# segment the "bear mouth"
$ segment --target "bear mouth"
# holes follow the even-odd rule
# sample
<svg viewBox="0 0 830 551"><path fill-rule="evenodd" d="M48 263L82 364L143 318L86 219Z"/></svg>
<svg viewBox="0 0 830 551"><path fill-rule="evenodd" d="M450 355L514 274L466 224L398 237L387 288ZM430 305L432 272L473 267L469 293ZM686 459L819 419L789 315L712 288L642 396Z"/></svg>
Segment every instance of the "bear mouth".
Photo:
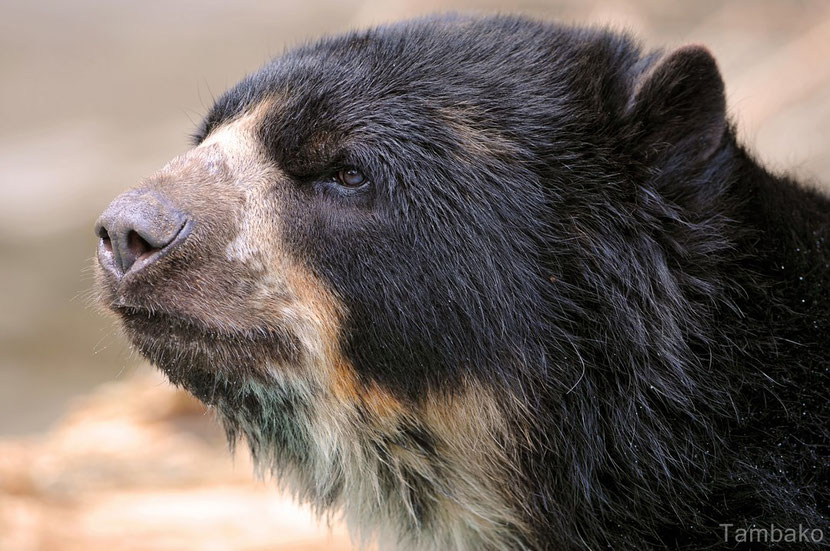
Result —
<svg viewBox="0 0 830 551"><path fill-rule="evenodd" d="M268 382L268 365L296 365L300 359L299 340L287 329L271 327L237 331L212 327L197 319L176 313L155 311L129 306L117 306L112 309L119 315L128 338L136 349L155 366L162 370L173 384L183 387L208 405L215 405L219 400L230 400L246 381Z"/></svg>

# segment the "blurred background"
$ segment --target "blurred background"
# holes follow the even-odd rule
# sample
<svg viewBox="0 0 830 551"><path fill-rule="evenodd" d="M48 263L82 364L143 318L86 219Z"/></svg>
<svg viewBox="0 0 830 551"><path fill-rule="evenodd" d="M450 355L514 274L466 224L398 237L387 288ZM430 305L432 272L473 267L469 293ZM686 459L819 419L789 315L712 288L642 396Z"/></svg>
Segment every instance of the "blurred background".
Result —
<svg viewBox="0 0 830 551"><path fill-rule="evenodd" d="M350 549L349 541L336 521L322 525L276 490L272 483L254 481L244 452L232 462L214 422L196 403L174 390L132 353L112 320L91 303L94 219L118 192L138 182L188 147L189 136L215 96L289 46L325 34L434 11L519 12L557 21L608 25L637 33L647 47L672 47L691 42L706 44L717 57L726 83L731 116L737 121L741 137L768 165L830 189L830 9L826 0L703 0L695 2L652 0L467 1L359 0L286 2L236 1L0 0L0 551L99 549Z"/></svg>

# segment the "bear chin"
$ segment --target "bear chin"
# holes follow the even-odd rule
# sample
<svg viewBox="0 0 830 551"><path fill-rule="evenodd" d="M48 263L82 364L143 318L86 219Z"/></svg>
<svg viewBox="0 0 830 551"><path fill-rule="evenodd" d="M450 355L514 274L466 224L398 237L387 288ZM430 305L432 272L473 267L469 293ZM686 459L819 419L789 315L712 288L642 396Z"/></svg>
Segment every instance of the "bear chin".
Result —
<svg viewBox="0 0 830 551"><path fill-rule="evenodd" d="M246 379L267 385L269 371L274 371L273 365L286 366L297 364L299 354L296 339L287 331L277 331L272 328L244 332L223 330L209 326L194 318L176 314L131 308L117 309L129 340L140 353L167 375L171 382L186 389L208 405L216 405L220 402L238 402Z"/></svg>

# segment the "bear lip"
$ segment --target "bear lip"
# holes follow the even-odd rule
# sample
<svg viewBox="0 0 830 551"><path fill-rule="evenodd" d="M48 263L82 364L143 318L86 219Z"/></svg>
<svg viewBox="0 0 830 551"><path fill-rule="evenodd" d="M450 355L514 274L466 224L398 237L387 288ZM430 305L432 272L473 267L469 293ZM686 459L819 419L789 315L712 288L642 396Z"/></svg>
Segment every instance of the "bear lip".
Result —
<svg viewBox="0 0 830 551"><path fill-rule="evenodd" d="M122 301L111 304L111 309L121 316L125 321L144 324L155 327L166 327L171 334L192 336L196 338L208 338L217 340L237 342L238 341L253 340L255 332L250 332L213 326L195 317L182 312L172 311L165 309L129 304ZM128 329L129 333L140 332L135 330L131 324Z"/></svg>
<svg viewBox="0 0 830 551"><path fill-rule="evenodd" d="M112 305L112 309L121 317L126 334L130 340L146 358L166 372L180 371L180 365L163 365L153 357L154 353L177 350L188 342L205 363L210 363L213 356L232 355L235 360L249 359L252 364L264 358L281 363L297 363L300 353L296 336L285 328L269 328L259 327L246 330L224 328L210 325L195 317L182 313L138 307ZM249 366L246 371L257 371Z"/></svg>

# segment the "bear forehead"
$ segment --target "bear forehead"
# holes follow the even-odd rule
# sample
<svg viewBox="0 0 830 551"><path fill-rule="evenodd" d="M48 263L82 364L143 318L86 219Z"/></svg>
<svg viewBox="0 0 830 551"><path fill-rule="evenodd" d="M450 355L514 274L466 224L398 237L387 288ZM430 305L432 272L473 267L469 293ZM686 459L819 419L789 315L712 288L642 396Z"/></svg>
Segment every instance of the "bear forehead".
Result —
<svg viewBox="0 0 830 551"><path fill-rule="evenodd" d="M584 69L589 64L594 81L599 73L621 73L638 55L628 39L596 30L544 25L513 18L471 18L452 16L414 20L328 38L286 52L237 84L218 99L194 136L197 144L215 128L268 99L276 99L267 129L273 134L292 136L382 129L404 120L413 125L431 117L437 109L454 110L453 118L465 117L511 124L511 115L540 112L534 101L549 101L552 95L563 101L590 91L590 87L572 85L575 79L585 76ZM290 150L294 144L287 143L281 149Z"/></svg>

